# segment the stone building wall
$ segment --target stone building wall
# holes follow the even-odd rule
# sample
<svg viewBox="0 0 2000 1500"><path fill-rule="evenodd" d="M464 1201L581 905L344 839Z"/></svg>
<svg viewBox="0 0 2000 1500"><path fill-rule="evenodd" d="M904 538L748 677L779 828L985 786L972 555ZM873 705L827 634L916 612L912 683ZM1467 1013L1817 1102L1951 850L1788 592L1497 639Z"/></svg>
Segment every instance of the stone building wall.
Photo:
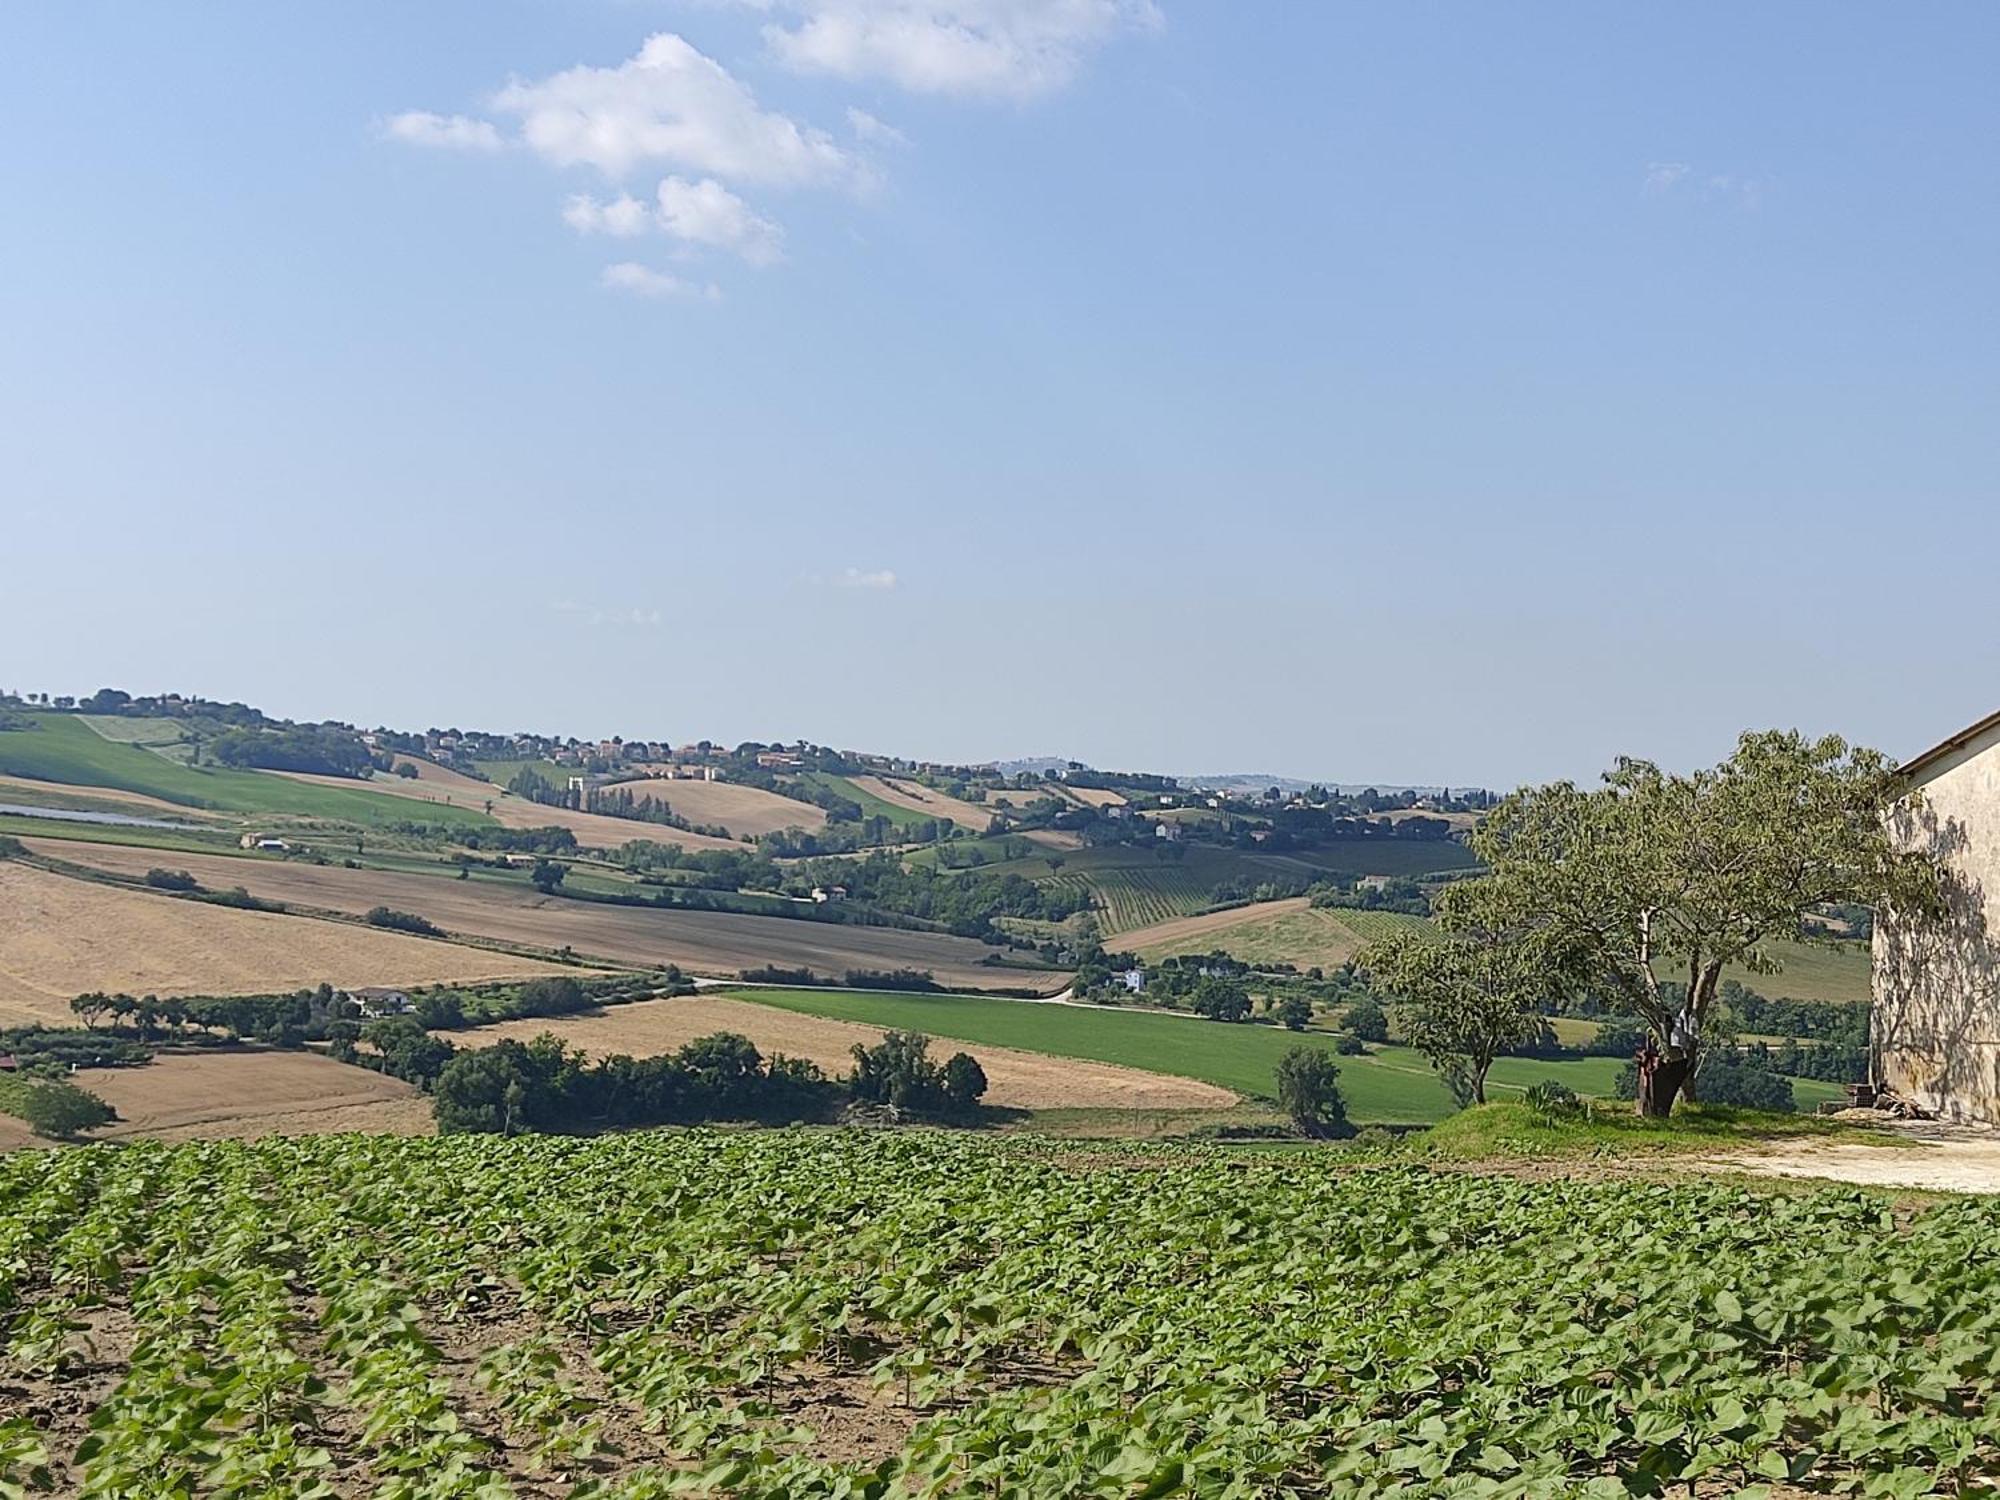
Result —
<svg viewBox="0 0 2000 1500"><path fill-rule="evenodd" d="M1950 915L1943 921L1918 921L1878 912L1874 940L1874 1004L1871 1041L1875 1079L1947 1119L2000 1123L2000 726L1993 726L1945 753L1924 758L1913 774L1913 794L1889 810L1890 834L1902 848L1928 850L1945 867Z"/></svg>

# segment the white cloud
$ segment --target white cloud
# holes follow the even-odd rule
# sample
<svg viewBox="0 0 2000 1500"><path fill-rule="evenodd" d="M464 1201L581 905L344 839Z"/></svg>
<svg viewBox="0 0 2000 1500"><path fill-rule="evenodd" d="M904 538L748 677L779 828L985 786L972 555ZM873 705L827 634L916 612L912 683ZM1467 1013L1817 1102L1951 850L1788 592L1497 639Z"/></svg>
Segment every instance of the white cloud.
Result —
<svg viewBox="0 0 2000 1500"><path fill-rule="evenodd" d="M702 298L713 301L721 299L720 289L713 284L699 285L667 272L660 271L639 263L626 261L606 266L600 276L600 283L607 288L653 299Z"/></svg>
<svg viewBox="0 0 2000 1500"><path fill-rule="evenodd" d="M667 234L692 245L728 250L754 265L770 264L781 258L782 232L777 225L756 215L746 204L712 177L695 183L675 176L661 181L657 192L659 225Z"/></svg>
<svg viewBox="0 0 2000 1500"><path fill-rule="evenodd" d="M1670 191L1692 173L1692 169L1686 162L1648 163L1645 184L1648 192L1661 193Z"/></svg>
<svg viewBox="0 0 2000 1500"><path fill-rule="evenodd" d="M536 82L513 82L493 97L494 109L519 119L523 142L544 158L560 165L591 165L615 179L646 163L662 163L732 180L791 185L866 183L868 175L862 164L824 132L760 107L750 89L675 33L650 36L635 56L613 67L576 66Z"/></svg>
<svg viewBox="0 0 2000 1500"><path fill-rule="evenodd" d="M1152 0L745 0L758 8L779 10L793 19L764 27L766 41L781 62L796 70L851 78L882 78L913 92L1027 98L1059 88L1075 76L1085 56L1123 32L1158 27L1161 17Z"/></svg>
<svg viewBox="0 0 2000 1500"><path fill-rule="evenodd" d="M768 265L782 259L782 232L778 225L758 216L739 198L713 178L693 182L672 176L660 183L654 206L626 194L602 201L588 195L573 196L563 209L564 220L580 232L630 237L656 230L691 247L731 251L753 265Z"/></svg>
<svg viewBox="0 0 2000 1500"><path fill-rule="evenodd" d="M851 107L845 111L850 128L856 139L865 143L904 146L908 144L907 138L901 131L863 110Z"/></svg>
<svg viewBox="0 0 2000 1500"><path fill-rule="evenodd" d="M867 570L849 567L833 580L836 586L844 588L884 591L895 589L898 582L896 572L887 569Z"/></svg>
<svg viewBox="0 0 2000 1500"><path fill-rule="evenodd" d="M461 115L447 116L425 111L409 111L394 116L385 123L383 132L391 138L411 144L442 149L485 152L502 150L505 144L497 128L488 121Z"/></svg>
<svg viewBox="0 0 2000 1500"><path fill-rule="evenodd" d="M563 220L581 233L600 233L618 237L633 237L644 233L654 225L653 212L645 202L625 193L605 202L586 194L571 196L563 210Z"/></svg>

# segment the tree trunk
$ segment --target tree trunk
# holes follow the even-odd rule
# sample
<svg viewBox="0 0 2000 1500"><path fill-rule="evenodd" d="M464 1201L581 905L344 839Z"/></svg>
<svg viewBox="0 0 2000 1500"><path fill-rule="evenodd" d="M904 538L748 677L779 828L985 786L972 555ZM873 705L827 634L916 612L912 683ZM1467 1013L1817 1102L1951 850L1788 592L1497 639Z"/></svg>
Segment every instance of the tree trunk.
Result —
<svg viewBox="0 0 2000 1500"><path fill-rule="evenodd" d="M1662 1119L1670 1117L1677 1095L1692 1082L1693 1060L1676 1048L1671 1054L1661 1054L1650 1041L1638 1056L1636 1103L1640 1117Z"/></svg>

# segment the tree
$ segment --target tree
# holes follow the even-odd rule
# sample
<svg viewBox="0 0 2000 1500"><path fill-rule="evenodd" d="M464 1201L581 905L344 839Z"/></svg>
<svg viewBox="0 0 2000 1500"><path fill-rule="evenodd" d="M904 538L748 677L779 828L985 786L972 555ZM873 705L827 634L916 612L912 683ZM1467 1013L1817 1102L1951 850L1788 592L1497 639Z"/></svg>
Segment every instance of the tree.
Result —
<svg viewBox="0 0 2000 1500"><path fill-rule="evenodd" d="M952 1109L962 1112L971 1110L988 1089L988 1080L977 1060L967 1053L961 1052L952 1055L944 1065L942 1080L943 1092L947 1103Z"/></svg>
<svg viewBox="0 0 2000 1500"><path fill-rule="evenodd" d="M116 1111L99 1097L70 1083L58 1081L31 1085L25 1091L19 1106L20 1117L39 1135L54 1139L70 1139L81 1131L117 1120Z"/></svg>
<svg viewBox="0 0 2000 1500"><path fill-rule="evenodd" d="M111 1001L108 995L100 991L80 994L73 998L70 1004L71 1011L85 1022L87 1029L94 1030L98 1021L110 1009Z"/></svg>
<svg viewBox="0 0 2000 1500"><path fill-rule="evenodd" d="M1312 1139L1340 1138L1353 1134L1347 1119L1345 1102L1338 1083L1339 1070L1331 1055L1319 1048L1304 1045L1292 1048L1280 1058L1275 1074L1277 1094L1281 1106L1301 1133Z"/></svg>
<svg viewBox="0 0 2000 1500"><path fill-rule="evenodd" d="M1544 1025L1537 1004L1565 987L1570 969L1551 932L1506 922L1498 901L1458 903L1442 921L1444 937L1404 931L1367 948L1360 957L1373 982L1410 1002L1400 1013L1405 1037L1436 1067L1460 1105L1487 1103L1485 1082L1493 1060L1538 1035Z"/></svg>
<svg viewBox="0 0 2000 1500"><path fill-rule="evenodd" d="M1384 1044L1389 1040L1388 1018L1382 1006L1371 998L1362 998L1349 1006L1345 1015L1345 1029L1360 1041Z"/></svg>
<svg viewBox="0 0 2000 1500"><path fill-rule="evenodd" d="M546 858L538 858L530 871L530 882L543 894L551 894L562 885L567 873L565 865Z"/></svg>
<svg viewBox="0 0 2000 1500"><path fill-rule="evenodd" d="M1212 1020L1224 1022L1240 1022L1250 1015L1250 1004L1247 992L1241 984L1215 975L1204 975L1195 985L1190 1004L1194 1012Z"/></svg>
<svg viewBox="0 0 2000 1500"><path fill-rule="evenodd" d="M1768 974L1780 966L1772 944L1793 940L1837 946L1821 926L1802 919L1822 903L1892 904L1917 914L1937 913L1943 907L1937 869L1927 854L1898 852L1884 828L1883 811L1897 789L1891 760L1832 736L1810 741L1796 732L1745 733L1728 761L1687 776L1673 775L1648 762L1622 758L1600 788L1586 792L1567 782L1523 790L1503 800L1469 840L1493 873L1449 888L1438 900L1441 919L1455 904L1498 899L1553 935L1593 986L1639 1016L1651 1034L1637 1089L1639 1114L1665 1118L1680 1095L1693 1100L1705 1026L1726 967Z"/></svg>
<svg viewBox="0 0 2000 1500"><path fill-rule="evenodd" d="M1279 1000L1275 1008L1275 1016L1287 1030L1302 1031L1309 1025L1313 1015L1313 1006L1308 997L1295 993L1288 993Z"/></svg>

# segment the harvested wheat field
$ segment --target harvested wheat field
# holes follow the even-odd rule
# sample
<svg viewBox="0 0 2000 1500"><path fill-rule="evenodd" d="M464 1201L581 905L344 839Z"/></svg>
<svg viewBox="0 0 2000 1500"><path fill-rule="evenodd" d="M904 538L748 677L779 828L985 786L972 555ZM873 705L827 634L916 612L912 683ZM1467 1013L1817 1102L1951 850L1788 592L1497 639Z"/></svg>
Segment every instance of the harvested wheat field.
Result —
<svg viewBox="0 0 2000 1500"><path fill-rule="evenodd" d="M495 785L412 757L398 756L397 763L418 767L416 778L380 774L366 781L307 773L274 771L265 773L314 784L352 790L358 787L419 801L483 811L491 804L491 816L503 828L561 827L569 829L584 846L614 849L633 839L649 839L693 849L741 848L738 843L646 822L542 805L514 795Z"/></svg>
<svg viewBox="0 0 2000 1500"><path fill-rule="evenodd" d="M1301 896L1245 905L1189 916L1179 917L1119 933L1119 946L1133 952L1145 950L1178 951L1191 940L1206 939L1232 928L1308 911L1309 898Z"/></svg>
<svg viewBox="0 0 2000 1500"><path fill-rule="evenodd" d="M649 1056L672 1051L688 1041L723 1030L745 1035L762 1051L809 1059L833 1076L852 1072L852 1046L876 1044L883 1035L881 1028L802 1015L740 1000L699 996L636 1002L590 1015L510 1022L478 1030L481 1045L507 1038L526 1041L547 1031L594 1056L618 1054ZM963 1049L978 1059L990 1083L985 1103L1013 1108L1228 1109L1238 1102L1235 1093L1206 1083L1107 1064L1052 1057L1026 1051L936 1039L931 1047L938 1060Z"/></svg>
<svg viewBox="0 0 2000 1500"><path fill-rule="evenodd" d="M925 816L946 819L975 833L984 831L989 825L997 809L961 801L915 782L872 776L848 777L854 786L896 807Z"/></svg>
<svg viewBox="0 0 2000 1500"><path fill-rule="evenodd" d="M73 996L89 990L163 995L271 993L326 982L342 987L480 980L574 972L539 961L345 924L208 905L55 875L14 862L0 862L0 1024L74 1024L68 1005ZM140 872L161 859L156 851L137 850ZM62 854L84 846L49 841Z"/></svg>
<svg viewBox="0 0 2000 1500"><path fill-rule="evenodd" d="M241 1051L163 1054L142 1067L84 1070L75 1080L118 1110L119 1122L93 1134L98 1139L229 1139L351 1131L407 1135L432 1133L433 1123L429 1098L405 1082L313 1053L246 1049Z"/></svg>
<svg viewBox="0 0 2000 1500"><path fill-rule="evenodd" d="M675 813L697 824L723 826L734 836L757 836L791 827L815 830L826 825L824 809L756 787L718 781L642 777L607 785L606 790L628 790L636 800L649 796L667 803ZM662 829L659 837L668 842L675 836L675 830Z"/></svg>
<svg viewBox="0 0 2000 1500"><path fill-rule="evenodd" d="M1082 804L1093 807L1102 807L1125 804L1127 798L1114 790L1070 786L1066 783L1061 783L1062 793Z"/></svg>
<svg viewBox="0 0 2000 1500"><path fill-rule="evenodd" d="M974 940L933 933L736 913L616 906L541 895L529 886L248 858L174 854L168 862L215 889L243 885L256 896L358 915L379 904L421 915L449 931L550 951L567 945L586 958L651 967L674 962L694 973L732 977L745 969L774 964L836 978L855 968L930 970L941 983L968 988L1060 989L1069 976L1056 971L997 968L982 962L993 950ZM154 850L37 838L25 841L38 853L129 876L140 876L163 858Z"/></svg>

